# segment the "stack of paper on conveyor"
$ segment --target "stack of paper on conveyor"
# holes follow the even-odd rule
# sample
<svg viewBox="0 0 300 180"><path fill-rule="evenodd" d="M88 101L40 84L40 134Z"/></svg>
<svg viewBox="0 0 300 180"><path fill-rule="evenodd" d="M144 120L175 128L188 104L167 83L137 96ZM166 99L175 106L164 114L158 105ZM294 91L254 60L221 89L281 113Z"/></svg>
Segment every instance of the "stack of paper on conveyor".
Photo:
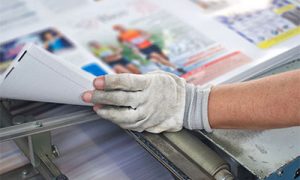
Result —
<svg viewBox="0 0 300 180"><path fill-rule="evenodd" d="M300 57L300 9L298 1L278 0L178 0L101 0L68 0L64 1L54 0L50 1L44 0L0 0L0 83L5 82L5 76L10 73L8 68L25 44L33 43L60 57L55 62L63 61L73 66L79 74L84 72L96 76L112 73L145 73L155 70L162 70L177 74L192 83L201 85L209 83L214 84L238 81L244 80L261 72L288 62ZM33 68L24 73L39 73L41 77L51 77L53 74ZM78 104L74 102L48 98L46 101L52 102ZM4 97L31 100L41 100L40 98L28 97L6 96ZM122 143L120 139L110 145L122 148ZM86 131L82 131L79 138L88 139ZM88 126L75 127L73 131L80 131ZM56 136L68 136L62 132L57 132ZM123 162L121 156L117 161L126 163L126 155ZM49 88L60 88L54 84L50 84ZM102 134L96 134L96 130L93 130L100 141ZM9 84L18 83L11 78ZM31 76L24 76L23 81L28 82L26 78ZM95 150L95 155L103 152ZM104 162L108 167L111 161ZM114 126L109 130L114 133ZM127 153L134 154L134 152L128 151ZM78 82L76 78L71 81ZM38 87L38 82L34 85ZM67 146L64 141L63 146Z"/></svg>

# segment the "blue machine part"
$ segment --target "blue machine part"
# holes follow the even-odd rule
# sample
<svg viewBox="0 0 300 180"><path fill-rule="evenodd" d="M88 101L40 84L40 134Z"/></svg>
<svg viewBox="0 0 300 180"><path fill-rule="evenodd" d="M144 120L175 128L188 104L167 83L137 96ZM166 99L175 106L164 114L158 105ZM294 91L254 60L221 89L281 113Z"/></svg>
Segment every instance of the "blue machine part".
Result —
<svg viewBox="0 0 300 180"><path fill-rule="evenodd" d="M285 165L275 172L270 175L270 176L265 179L268 180L300 180L300 156L298 156L298 157Z"/></svg>

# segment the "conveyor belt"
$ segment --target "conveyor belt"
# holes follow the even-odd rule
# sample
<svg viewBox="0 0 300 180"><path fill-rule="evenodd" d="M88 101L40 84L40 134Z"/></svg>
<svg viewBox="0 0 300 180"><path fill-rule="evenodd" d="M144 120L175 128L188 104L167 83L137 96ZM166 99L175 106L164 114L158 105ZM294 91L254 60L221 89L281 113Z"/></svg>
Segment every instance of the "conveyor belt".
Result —
<svg viewBox="0 0 300 180"><path fill-rule="evenodd" d="M167 179L173 179L171 175L154 159L133 140L126 132L108 121L100 120L98 116L96 121L83 121L78 122L83 124L74 125L74 123L69 123L68 127L62 128L58 126L50 128L53 129L52 134L52 141L58 148L61 156L53 162L59 169L63 173L70 179L147 179L156 179L160 178ZM53 118L63 115L67 118L66 114L78 114L79 111L91 112L90 110L77 106L60 105L36 103L30 103L12 108L13 115L29 115L36 119L46 119L50 117L54 119L48 119L49 123L58 124L54 122L59 119ZM16 145L11 141L5 141L0 144L0 151L1 155L0 162L0 175L16 168L23 166L29 162L22 154ZM37 133L44 132L40 127L38 131L29 131L32 133ZM43 122L45 129L50 130ZM5 176L10 174L3 174L0 178ZM22 134L23 137L29 134ZM19 177L22 174L15 174ZM17 137L14 135L13 139Z"/></svg>

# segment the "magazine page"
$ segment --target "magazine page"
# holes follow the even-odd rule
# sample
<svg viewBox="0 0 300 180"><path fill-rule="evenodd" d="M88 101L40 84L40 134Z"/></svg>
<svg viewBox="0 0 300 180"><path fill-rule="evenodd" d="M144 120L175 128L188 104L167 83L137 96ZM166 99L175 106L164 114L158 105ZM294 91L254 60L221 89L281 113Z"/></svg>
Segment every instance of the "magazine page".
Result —
<svg viewBox="0 0 300 180"><path fill-rule="evenodd" d="M59 27L63 29L68 35L92 53L100 60L106 63L117 73L145 73L155 70L162 70L173 73L185 78L190 82L197 84L205 84L219 76L236 68L251 62L250 58L238 49L234 49L225 46L214 38L209 36L200 28L185 21L180 17L157 4L151 1L139 0L126 0L122 1L101 1L87 12L83 11L79 14L85 14L86 16L75 18L73 14L68 14L65 18L58 21Z"/></svg>
<svg viewBox="0 0 300 180"><path fill-rule="evenodd" d="M93 88L93 84L94 76L84 71L80 70L75 66L50 53L43 48L33 44L27 44L21 51L14 61L11 64L0 79L0 97L5 98L25 100L30 100L44 102L50 102L66 104L89 105L81 100L82 92L87 91Z"/></svg>
<svg viewBox="0 0 300 180"><path fill-rule="evenodd" d="M253 74L257 71L261 71L269 67L279 65L295 59L300 56L300 27L299 22L300 16L299 5L296 1L274 0L256 0L252 1L226 0L214 0L210 1L202 0L190 0L196 9L207 19L214 21L206 24L204 28L209 29L208 33L219 41L233 48L238 48L249 56L254 61L215 80L216 83L227 81L232 82L237 80L240 78L233 78L240 74L244 73ZM193 9L190 5L188 8Z"/></svg>
<svg viewBox="0 0 300 180"><path fill-rule="evenodd" d="M2 10L0 13L0 17L5 17L3 21L0 21L0 75L4 72L26 43L34 43L61 57L65 60L82 69L96 76L97 76L113 72L107 66L98 60L88 52L79 46L55 25L55 18L49 20L45 18L51 14L45 12L44 8L33 1L26 1L18 0L13 2L9 1L4 1L1 5Z"/></svg>
<svg viewBox="0 0 300 180"><path fill-rule="evenodd" d="M183 0L176 1L176 4L168 0L162 1L130 0L122 1L112 0L110 1L100 1L86 11L82 11L83 16L79 17L74 14L67 16L60 21L60 26L75 40L112 68L118 73L128 72L135 73L144 73L158 69L174 73L185 78L190 82L195 84L218 83L223 82L244 72L250 69L254 69L262 64L299 46L299 39L297 27L291 28L291 32L283 33L279 36L271 36L261 43L266 45L259 45L260 42L254 43L235 31L219 20L222 14L220 10L235 4L234 0L218 4L216 9L203 9L191 1ZM126 39L125 35L133 33L135 37L130 39ZM268 30L267 27L261 29L262 33ZM276 60L270 64L280 64ZM248 7L250 11L254 8ZM275 26L270 23L270 27ZM247 25L241 24L242 27Z"/></svg>
<svg viewBox="0 0 300 180"><path fill-rule="evenodd" d="M300 34L300 9L295 3L284 0L255 0L251 1L243 0L214 0L210 1L204 0L192 0L205 14L209 14L215 18L219 22L239 35L246 40L254 44L261 49L267 49L279 44L284 41Z"/></svg>
<svg viewBox="0 0 300 180"><path fill-rule="evenodd" d="M58 0L53 0L49 1L43 0L16 0L12 1L8 0L1 0L0 7L1 11L0 12L1 17L0 22L1 26L0 31L1 29L1 36L3 32L4 33L10 35L16 32L20 35L22 35L20 30L27 29L39 23L44 23L55 22L55 19L60 19L64 17L64 15L84 8L88 8L94 4L92 0L66 0L62 1Z"/></svg>

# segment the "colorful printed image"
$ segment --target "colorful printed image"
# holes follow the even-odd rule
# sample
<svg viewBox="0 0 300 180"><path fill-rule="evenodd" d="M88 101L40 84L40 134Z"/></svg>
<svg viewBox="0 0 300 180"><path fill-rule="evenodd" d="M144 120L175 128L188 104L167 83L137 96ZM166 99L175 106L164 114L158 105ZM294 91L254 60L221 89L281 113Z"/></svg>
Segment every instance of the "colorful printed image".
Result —
<svg viewBox="0 0 300 180"><path fill-rule="evenodd" d="M138 29L129 29L122 25L113 25L112 29L117 33L117 40L119 43L118 47L115 46L103 45L98 42L94 41L89 43L89 48L95 55L103 60L110 66L118 73L130 73L141 74L139 67L144 66L148 66L151 64L157 66L157 68L162 69L178 74L183 74L186 72L182 67L178 66L174 63L172 63L166 53L163 51L164 45L162 41L158 36L152 35L145 31ZM137 62L133 62L133 60Z"/></svg>
<svg viewBox="0 0 300 180"><path fill-rule="evenodd" d="M92 63L85 65L82 67L80 68L83 70L95 76L95 77L100 76L107 74L107 73L103 68L98 65L100 64L95 63Z"/></svg>
<svg viewBox="0 0 300 180"><path fill-rule="evenodd" d="M112 8L106 7L107 11L98 13L95 17L86 18L74 20L72 30L75 33L72 35L78 39L75 39L91 52L101 61L107 64L117 73L130 73L141 74L156 70L161 70L175 74L185 78L192 83L203 84L222 74L217 72L226 73L233 69L250 62L249 58L240 53L230 56L226 56L232 52L220 44L209 38L194 27L184 22L177 17L163 10L147 1L140 0L133 3L121 3L120 6ZM193 80L198 76L202 76L204 72L206 78L198 82ZM234 58L236 60L227 60ZM210 64L209 68L206 64Z"/></svg>
<svg viewBox="0 0 300 180"><path fill-rule="evenodd" d="M0 44L0 73L4 72L14 58L15 58L26 43L34 43L43 47L49 51L58 54L69 49L73 48L73 47L72 43L68 40L58 31L54 29L50 28L42 31L36 32L30 34L10 41Z"/></svg>
<svg viewBox="0 0 300 180"><path fill-rule="evenodd" d="M144 73L155 70L162 70L173 73L178 75L182 75L208 61L226 52L225 48L218 48L212 53L200 57L195 60L198 54L203 54L203 51L209 51L219 45L193 28L174 17L162 11L158 11L148 16L138 16L131 22L119 20L111 23L106 22L106 26L102 25L100 29L87 28L79 32L81 36L76 36L83 45L98 58L110 66L116 73L133 73L137 74ZM98 21L103 21L102 16L98 16ZM83 22L80 24L89 24Z"/></svg>
<svg viewBox="0 0 300 180"><path fill-rule="evenodd" d="M148 67L154 64L160 69L177 74L186 79L188 82L196 84L204 84L218 77L219 76L252 61L249 57L238 51L229 53L229 54L222 56L222 53L227 52L222 45L214 45L196 54L185 59L180 60L181 63L172 62L168 56L164 48L165 48L163 41L159 41L159 36L155 38L146 32L138 29L125 29L125 27L120 25L116 25L112 27L118 34L117 39L120 44L119 46L109 46L93 41L89 43L89 48L93 54L104 61L118 73L133 73L138 74L150 71ZM217 59L217 55L221 55ZM94 76L97 71L94 71Z"/></svg>
<svg viewBox="0 0 300 180"><path fill-rule="evenodd" d="M245 1L239 5L233 6L226 11L222 12L216 19L231 29L247 40L261 48L268 48L290 38L300 34L300 8L294 4L286 0L256 0L252 1Z"/></svg>
<svg viewBox="0 0 300 180"><path fill-rule="evenodd" d="M225 56L218 58L217 59L206 64L198 68L193 70L182 76L184 78L189 82L195 84L204 84L221 76L220 75L224 74L241 66L251 62L251 58L250 58L241 52L239 51L235 51Z"/></svg>
<svg viewBox="0 0 300 180"><path fill-rule="evenodd" d="M206 11L212 11L221 9L227 6L228 6L229 3L228 0L190 0L195 3L202 9Z"/></svg>

